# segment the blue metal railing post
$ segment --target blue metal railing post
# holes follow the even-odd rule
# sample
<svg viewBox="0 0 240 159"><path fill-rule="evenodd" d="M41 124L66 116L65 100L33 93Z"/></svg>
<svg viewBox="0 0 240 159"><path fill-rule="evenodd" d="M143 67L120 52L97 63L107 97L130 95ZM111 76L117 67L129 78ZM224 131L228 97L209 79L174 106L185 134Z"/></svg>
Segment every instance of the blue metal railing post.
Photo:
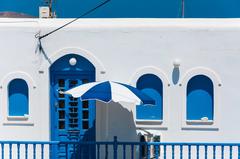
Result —
<svg viewBox="0 0 240 159"><path fill-rule="evenodd" d="M20 159L20 144L17 144L17 159Z"/></svg>
<svg viewBox="0 0 240 159"><path fill-rule="evenodd" d="M68 159L68 144L69 143L65 144L65 149L66 159ZM79 155L80 155L81 158L81 151Z"/></svg>
<svg viewBox="0 0 240 159"><path fill-rule="evenodd" d="M199 156L199 146L198 144L196 148L197 150L197 159L201 158Z"/></svg>
<svg viewBox="0 0 240 159"><path fill-rule="evenodd" d="M151 153L151 147L148 143L147 145L147 159L150 159L151 155L150 157Z"/></svg>
<svg viewBox="0 0 240 159"><path fill-rule="evenodd" d="M216 146L214 144L213 149L213 159L216 159Z"/></svg>
<svg viewBox="0 0 240 159"><path fill-rule="evenodd" d="M108 159L108 144L105 144L105 159Z"/></svg>
<svg viewBox="0 0 240 159"><path fill-rule="evenodd" d="M117 136L114 136L114 138L113 143L114 141L113 145L114 157L114 159L117 159L117 153L118 145Z"/></svg>
<svg viewBox="0 0 240 159"><path fill-rule="evenodd" d="M188 159L189 159L193 158L191 156L191 145L188 145Z"/></svg>
<svg viewBox="0 0 240 159"><path fill-rule="evenodd" d="M183 145L180 145L180 159L183 159Z"/></svg>
<svg viewBox="0 0 240 159"><path fill-rule="evenodd" d="M224 159L224 147L225 146L221 145L221 159Z"/></svg>
<svg viewBox="0 0 240 159"><path fill-rule="evenodd" d="M41 159L44 159L44 144L41 144Z"/></svg>
<svg viewBox="0 0 240 159"><path fill-rule="evenodd" d="M229 147L230 153L229 154L229 158L232 159L232 146Z"/></svg>
<svg viewBox="0 0 240 159"><path fill-rule="evenodd" d="M25 159L28 159L28 144L26 142L25 147Z"/></svg>
<svg viewBox="0 0 240 159"><path fill-rule="evenodd" d="M36 144L33 144L33 159L36 159Z"/></svg>
<svg viewBox="0 0 240 159"><path fill-rule="evenodd" d="M134 144L131 144L131 159L134 159Z"/></svg>
<svg viewBox="0 0 240 159"><path fill-rule="evenodd" d="M240 146L238 146L238 159L240 159Z"/></svg>
<svg viewBox="0 0 240 159"><path fill-rule="evenodd" d="M100 159L100 144L97 144L97 159Z"/></svg>
<svg viewBox="0 0 240 159"><path fill-rule="evenodd" d="M9 146L9 159L12 159L12 143L10 143Z"/></svg>
<svg viewBox="0 0 240 159"><path fill-rule="evenodd" d="M158 147L159 149L158 145L155 145L154 147L154 151L155 155L154 155L156 159L160 158L159 157L159 154Z"/></svg>
<svg viewBox="0 0 240 159"><path fill-rule="evenodd" d="M164 159L167 159L167 153L166 150L167 152L167 147L166 146L168 145L164 145Z"/></svg>
<svg viewBox="0 0 240 159"><path fill-rule="evenodd" d="M142 153L143 149L142 151L143 145L141 145L141 143L137 146L139 146L139 153L137 154L139 154L138 158L141 159L142 159Z"/></svg>
<svg viewBox="0 0 240 159"><path fill-rule="evenodd" d="M126 159L126 145L124 143L123 148L123 159ZM239 157L239 159L240 159L240 158Z"/></svg>
<svg viewBox="0 0 240 159"><path fill-rule="evenodd" d="M172 145L172 159L175 159L175 147L176 146Z"/></svg>
<svg viewBox="0 0 240 159"><path fill-rule="evenodd" d="M2 151L1 149L2 157L2 159L4 159L4 151L5 153L4 148L4 143L1 143L1 147Z"/></svg>
<svg viewBox="0 0 240 159"><path fill-rule="evenodd" d="M206 159L208 158L208 146L206 145L204 145L205 158Z"/></svg>

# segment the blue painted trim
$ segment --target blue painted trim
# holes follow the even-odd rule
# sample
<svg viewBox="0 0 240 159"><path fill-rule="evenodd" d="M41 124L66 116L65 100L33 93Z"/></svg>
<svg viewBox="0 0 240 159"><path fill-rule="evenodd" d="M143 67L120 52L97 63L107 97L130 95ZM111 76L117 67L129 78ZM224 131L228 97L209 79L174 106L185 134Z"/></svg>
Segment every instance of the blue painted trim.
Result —
<svg viewBox="0 0 240 159"><path fill-rule="evenodd" d="M206 117L210 120L213 120L214 116L214 88L212 80L208 77L204 75L196 75L190 79L187 85L187 120L201 120L201 118Z"/></svg>
<svg viewBox="0 0 240 159"><path fill-rule="evenodd" d="M140 105L136 107L136 117L137 119L146 120L162 120L163 118L163 84L161 79L157 76L153 74L143 74L138 80L136 85L139 90L146 94L150 97L155 100L155 105Z"/></svg>
<svg viewBox="0 0 240 159"><path fill-rule="evenodd" d="M11 80L8 86L8 101L9 116L21 116L28 115L29 113L29 91L28 86L25 80L16 78L18 79Z"/></svg>
<svg viewBox="0 0 240 159"><path fill-rule="evenodd" d="M89 140L94 141L96 140L95 123L96 114L95 101L89 101L88 108L83 108L81 99L70 99L70 95L64 95L61 97L58 92L58 89L64 89L66 90L78 85L82 84L83 80L88 80L88 82L95 82L95 67L85 58L75 54L68 54L55 61L50 68L50 94L51 98L50 102L51 106L51 140L67 141L76 141L76 142ZM69 145L67 150L65 150L65 146L60 144L58 148L55 146L51 147L51 150L53 158L57 158L59 155L67 157L74 157L80 151L76 147L78 144ZM96 154L95 153L95 147L91 146L83 149L86 152L92 151L92 155ZM72 58L76 58L77 62L76 66L71 66L68 61ZM88 118L83 118L83 111L88 111ZM60 99L64 101L64 107L59 107L59 103ZM87 123L89 129L82 127L84 126L83 122ZM64 85L59 84L59 79L63 79ZM58 128L61 126L60 122L64 123L64 127ZM77 106L71 105L69 103L77 103ZM83 157L89 157L87 152ZM63 113L63 116L61 117L60 113ZM75 84L71 83L74 81Z"/></svg>

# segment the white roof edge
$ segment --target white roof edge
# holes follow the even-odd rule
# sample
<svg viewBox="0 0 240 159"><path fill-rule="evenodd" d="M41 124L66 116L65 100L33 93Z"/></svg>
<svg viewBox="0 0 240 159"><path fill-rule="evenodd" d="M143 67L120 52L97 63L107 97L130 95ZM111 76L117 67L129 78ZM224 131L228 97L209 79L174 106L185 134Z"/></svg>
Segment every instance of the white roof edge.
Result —
<svg viewBox="0 0 240 159"><path fill-rule="evenodd" d="M0 18L0 23L26 23L33 22L37 22L40 20L37 18Z"/></svg>
<svg viewBox="0 0 240 159"><path fill-rule="evenodd" d="M39 28L39 23L38 19L28 18L0 18L0 29L1 27L6 28L6 27L13 28L19 27L26 28L38 28L39 30L40 26Z"/></svg>
<svg viewBox="0 0 240 159"><path fill-rule="evenodd" d="M115 28L124 27L183 27L202 28L206 27L219 28L240 27L240 18L204 18L83 18L76 21L67 27L80 27L80 28L84 27L84 28L88 27L92 28L111 27ZM74 19L72 18L61 18L51 19L29 18L0 18L0 24L9 25L7 24L12 25L13 24L17 26L31 26L31 24L36 25L37 22L41 27L54 27L52 28L58 27Z"/></svg>

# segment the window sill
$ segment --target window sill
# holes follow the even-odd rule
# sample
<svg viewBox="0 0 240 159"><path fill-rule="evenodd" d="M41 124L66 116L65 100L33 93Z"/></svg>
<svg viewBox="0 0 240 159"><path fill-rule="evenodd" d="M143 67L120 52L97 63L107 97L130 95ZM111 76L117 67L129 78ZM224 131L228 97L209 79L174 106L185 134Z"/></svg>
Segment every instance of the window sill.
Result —
<svg viewBox="0 0 240 159"><path fill-rule="evenodd" d="M34 124L32 120L30 119L28 115L24 115L26 116L7 116L6 120L3 122L3 125L7 125L18 126L33 126Z"/></svg>
<svg viewBox="0 0 240 159"><path fill-rule="evenodd" d="M185 121L182 127L182 130L199 130L214 131L218 131L219 129L215 122L212 120L205 121L201 120L189 120Z"/></svg>
<svg viewBox="0 0 240 159"><path fill-rule="evenodd" d="M25 116L7 116L7 120L10 121L26 121L30 118L29 117L28 115L23 115Z"/></svg>
<svg viewBox="0 0 240 159"><path fill-rule="evenodd" d="M15 121L9 122L10 121L6 121L2 124L8 126L32 126L35 124L32 122L16 122L18 121L14 122Z"/></svg>
<svg viewBox="0 0 240 159"><path fill-rule="evenodd" d="M163 120L136 120L136 127L139 128L143 128L150 129L154 128L155 130L155 128L163 130L167 130L168 129L167 126L166 122L163 122Z"/></svg>
<svg viewBox="0 0 240 159"><path fill-rule="evenodd" d="M186 123L188 125L213 125L214 123L214 121L212 120L202 121L204 120L187 120Z"/></svg>
<svg viewBox="0 0 240 159"><path fill-rule="evenodd" d="M156 124L161 124L164 122L161 120L136 120L136 123L139 124L147 124L151 123Z"/></svg>

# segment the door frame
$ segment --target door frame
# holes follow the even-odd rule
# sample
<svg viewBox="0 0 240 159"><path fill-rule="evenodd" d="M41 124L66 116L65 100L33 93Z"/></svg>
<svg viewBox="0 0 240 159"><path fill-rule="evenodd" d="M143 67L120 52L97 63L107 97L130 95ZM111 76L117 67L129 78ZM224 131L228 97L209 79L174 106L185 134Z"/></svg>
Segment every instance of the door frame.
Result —
<svg viewBox="0 0 240 159"><path fill-rule="evenodd" d="M90 77L90 81L92 81L92 82L96 80L95 73L95 71L61 71L50 71L50 110L50 141L55 141L56 137L56 134L54 133L55 127L54 129L55 123L56 121L53 120L53 116L54 118L56 114L54 108L55 110L54 103L55 105L54 101L56 90L54 90L54 86L53 86L56 76L88 76ZM94 133L94 137L93 137L96 142L96 109L95 110L95 121L93 121L95 126L94 126L95 128ZM92 75L92 79L91 77Z"/></svg>

